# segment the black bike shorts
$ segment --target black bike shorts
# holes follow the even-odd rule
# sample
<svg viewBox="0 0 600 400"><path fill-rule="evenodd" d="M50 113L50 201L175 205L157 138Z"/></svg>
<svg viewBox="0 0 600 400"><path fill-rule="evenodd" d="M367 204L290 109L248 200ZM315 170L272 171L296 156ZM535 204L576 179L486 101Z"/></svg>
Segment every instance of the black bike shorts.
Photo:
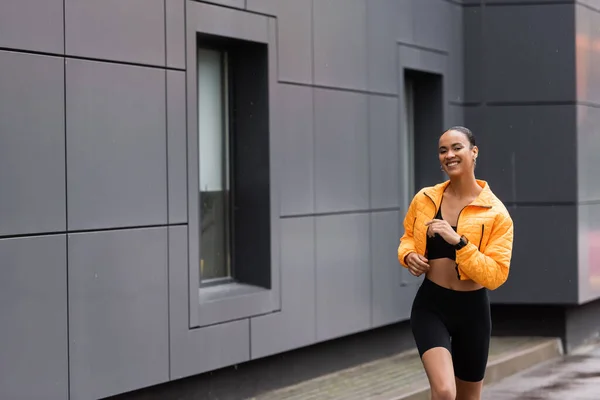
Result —
<svg viewBox="0 0 600 400"><path fill-rule="evenodd" d="M416 295L413 304L411 314L411 327L418 350L421 357L427 350L437 347L447 348L452 356L455 376L463 381L472 382L478 382L484 379L487 364L491 332L491 319L488 293L486 288L473 291L456 291L442 287L425 278Z"/></svg>

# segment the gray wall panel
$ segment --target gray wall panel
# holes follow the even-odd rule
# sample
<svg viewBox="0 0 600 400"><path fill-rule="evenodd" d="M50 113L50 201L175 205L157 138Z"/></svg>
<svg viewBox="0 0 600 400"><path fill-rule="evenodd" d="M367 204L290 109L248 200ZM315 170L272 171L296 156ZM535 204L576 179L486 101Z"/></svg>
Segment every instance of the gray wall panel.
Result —
<svg viewBox="0 0 600 400"><path fill-rule="evenodd" d="M67 319L66 236L47 236L42 237L0 240L0 257L2 264L0 271L0 317L2 324L0 331L0 341L4 344L0 348L0 398L5 399L42 400L68 400Z"/></svg>
<svg viewBox="0 0 600 400"><path fill-rule="evenodd" d="M405 69L412 69L417 71L445 75L447 74L447 70L448 58L446 54L426 49L418 48L411 45L399 44L399 73L403 74Z"/></svg>
<svg viewBox="0 0 600 400"><path fill-rule="evenodd" d="M600 177L600 135L598 134L600 123L600 108L583 106L577 106L577 135L576 139L577 147L577 170L578 198L579 202L598 202L600 199L600 187L598 177Z"/></svg>
<svg viewBox="0 0 600 400"><path fill-rule="evenodd" d="M254 359L312 344L316 341L316 304L315 237L315 218L290 218L281 220L281 261L282 308L280 312L257 317L251 319L251 354Z"/></svg>
<svg viewBox="0 0 600 400"><path fill-rule="evenodd" d="M399 191L400 176L398 147L399 139L398 114L398 100L394 98L378 96L369 96L369 136L368 134L370 157L370 207L375 209L379 208L396 207L400 206Z"/></svg>
<svg viewBox="0 0 600 400"><path fill-rule="evenodd" d="M577 0L576 3L582 4L593 8L596 10L600 11L600 0ZM555 0L558 1L560 0Z"/></svg>
<svg viewBox="0 0 600 400"><path fill-rule="evenodd" d="M0 51L0 213L1 217L0 235L64 231L66 224L65 203L64 62L59 58L31 55Z"/></svg>
<svg viewBox="0 0 600 400"><path fill-rule="evenodd" d="M486 108L480 107L464 107L464 112L465 122L476 138L480 151L486 150L478 144L487 137L485 130L486 129L485 124L486 120L485 117L486 113L485 112ZM482 165L481 161L478 157L478 160L476 174L477 175ZM497 188L495 192L498 190Z"/></svg>
<svg viewBox="0 0 600 400"><path fill-rule="evenodd" d="M399 223L401 216L396 210L391 212L378 212L370 214L371 246L370 256L371 274L371 285L372 301L371 305L372 321L372 328L403 320L409 318L413 298L406 296L414 294L411 288L400 287L402 268L398 263L398 259L394 251L390 251L398 246L398 239L402 234Z"/></svg>
<svg viewBox="0 0 600 400"><path fill-rule="evenodd" d="M316 247L317 273L316 277L317 323L317 340L322 341L368 329L371 324L371 294L370 241L369 214L359 214L335 215L316 218Z"/></svg>
<svg viewBox="0 0 600 400"><path fill-rule="evenodd" d="M284 167L277 171L280 189L280 215L307 214L314 212L315 192L315 152L313 92L313 88L279 84L277 90L279 100L277 105L278 111L274 114L276 130L281 146L277 151L278 157L282 160Z"/></svg>
<svg viewBox="0 0 600 400"><path fill-rule="evenodd" d="M419 0L413 1L414 35L414 44L428 48L449 51L451 47L452 36L451 32L454 30L452 25L460 21L453 21L453 16L452 9L457 6L443 0Z"/></svg>
<svg viewBox="0 0 600 400"><path fill-rule="evenodd" d="M166 66L174 68L185 69L185 53L186 49L185 42L185 0L165 0L166 48Z"/></svg>
<svg viewBox="0 0 600 400"><path fill-rule="evenodd" d="M190 48L195 48L195 36L196 32L200 32L208 34L253 41L264 43L270 43L270 33L269 18L264 16L253 13L246 13L236 9L222 7L217 5L189 0L186 4L186 15L187 19L186 26L188 33L187 41L188 51L187 55L188 59L188 64L196 65L195 56L195 51L191 53Z"/></svg>
<svg viewBox="0 0 600 400"><path fill-rule="evenodd" d="M292 2L286 2L284 6L279 6L282 11L278 13L277 26L277 48L279 61L278 66L278 78L285 81L289 81L305 83L313 83L313 34L311 30L313 25L312 4L311 0L296 0ZM249 8L252 0L247 0Z"/></svg>
<svg viewBox="0 0 600 400"><path fill-rule="evenodd" d="M575 66L573 59L575 53L573 35L575 21L573 5L561 4L557 5L527 5L495 7L487 7L484 14L485 32L485 51L486 97L487 102L500 102L571 101L575 99Z"/></svg>
<svg viewBox="0 0 600 400"><path fill-rule="evenodd" d="M167 223L166 139L165 72L157 69L75 60L67 60L66 69L68 200L68 229L92 229Z"/></svg>
<svg viewBox="0 0 600 400"><path fill-rule="evenodd" d="M579 255L578 260L579 270L579 301L583 303L600 297L600 206L598 202L600 198L600 189L598 183L598 177L600 173L600 138L597 133L600 122L600 109L593 107L577 106L578 122L577 142L578 146L578 197L579 201L578 212L579 229L578 236Z"/></svg>
<svg viewBox="0 0 600 400"><path fill-rule="evenodd" d="M316 185L316 212L325 212L345 210L367 209L369 205L368 119L368 96L363 94L320 89L315 89L316 149L315 157Z"/></svg>
<svg viewBox="0 0 600 400"><path fill-rule="evenodd" d="M577 70L577 100L580 102L591 103L596 105L600 105L600 74L597 73L600 67L600 10L593 11L578 4L575 9L576 15L576 59L575 59Z"/></svg>
<svg viewBox="0 0 600 400"><path fill-rule="evenodd" d="M579 278L578 282L579 286L579 302L584 303L600 297L600 204L578 205L578 267Z"/></svg>
<svg viewBox="0 0 600 400"><path fill-rule="evenodd" d="M246 0L246 9L250 11L264 14L271 15L279 16L280 11L287 7L280 7L283 3L278 0ZM313 0L307 0L310 6Z"/></svg>
<svg viewBox="0 0 600 400"><path fill-rule="evenodd" d="M63 0L1 0L0 5L0 47L11 48L60 54L64 53L63 16Z"/></svg>
<svg viewBox="0 0 600 400"><path fill-rule="evenodd" d="M183 226L169 227L169 269L169 276L170 356L170 379L173 380L243 362L250 359L250 337L249 320L245 319L211 326L198 329L189 329L189 283L187 227Z"/></svg>
<svg viewBox="0 0 600 400"><path fill-rule="evenodd" d="M547 304L576 303L578 282L577 269L572 267L577 257L577 242L573 239L577 233L577 211L576 206L518 206L509 208L514 224L514 232L513 256L508 280L502 287L490 293L491 300L496 303L513 304ZM560 251L549 251L549 249L560 249Z"/></svg>
<svg viewBox="0 0 600 400"><path fill-rule="evenodd" d="M71 399L95 399L167 381L169 377L169 337L167 247L167 228L97 232L70 235L68 240L69 264L69 312Z"/></svg>
<svg viewBox="0 0 600 400"><path fill-rule="evenodd" d="M283 81L309 84L313 82L312 69L313 64L312 29L312 0L297 0L285 2L278 0L246 0L248 10L277 16L278 78Z"/></svg>
<svg viewBox="0 0 600 400"><path fill-rule="evenodd" d="M366 2L367 8L367 35L368 89L373 92L394 94L398 93L397 70L398 55L397 42L413 43L413 1L383 0L369 0Z"/></svg>
<svg viewBox="0 0 600 400"><path fill-rule="evenodd" d="M167 87L167 126L168 166L168 203L169 223L178 223L187 222L187 166L186 161L187 141L186 110L186 78L184 72L166 71Z"/></svg>
<svg viewBox="0 0 600 400"><path fill-rule="evenodd" d="M445 122L445 127L450 127L460 125L465 125L465 107L457 105L447 105L446 108L444 118Z"/></svg>
<svg viewBox="0 0 600 400"><path fill-rule="evenodd" d="M315 1L313 7L314 27L313 31L314 59L314 82L320 85L361 90L367 90L366 11L366 0L330 0L328 1Z"/></svg>
<svg viewBox="0 0 600 400"><path fill-rule="evenodd" d="M465 70L463 62L465 53L464 50L464 24L463 20L464 16L463 7L455 4L451 4L450 11L450 23L446 27L449 31L442 33L448 37L449 50L447 68L447 78L445 82L446 97L448 101L463 103L465 102L464 92L465 80L464 78Z"/></svg>
<svg viewBox="0 0 600 400"><path fill-rule="evenodd" d="M64 0L65 4L66 53L69 55L152 65L165 66L165 0L129 0L125 2L121 0Z"/></svg>
<svg viewBox="0 0 600 400"><path fill-rule="evenodd" d="M235 283L224 286L215 286L203 288L198 291L199 296L195 297L193 292L190 296L192 301L198 298L199 306L198 316L200 328L225 322L244 319L257 315L262 315L277 311L279 307L280 299L278 288L279 279L273 275L271 280L274 284L273 290L247 285L240 285Z"/></svg>
<svg viewBox="0 0 600 400"><path fill-rule="evenodd" d="M576 44L577 90L577 100L581 105L577 106L577 148L578 214L579 228L578 241L579 303L585 303L600 297L600 204L600 187L597 182L600 171L600 137L597 130L600 125L600 76L597 72L600 67L600 1L595 0L577 2L594 8L594 10L579 4L575 6L576 20L575 40Z"/></svg>
<svg viewBox="0 0 600 400"><path fill-rule="evenodd" d="M479 102L483 100L485 85L485 71L484 67L485 63L484 52L485 32L483 24L483 12L481 7L463 7L463 30L464 34L463 39L464 52L463 59L463 68L465 80L464 85L464 102Z"/></svg>
<svg viewBox="0 0 600 400"><path fill-rule="evenodd" d="M215 5L231 7L238 8L242 9L245 8L245 1L247 0L198 0L198 1L211 4L215 4Z"/></svg>
<svg viewBox="0 0 600 400"><path fill-rule="evenodd" d="M250 359L250 331L248 318L239 320L195 329L180 325L172 330L171 343L171 380L202 373L245 362Z"/></svg>
<svg viewBox="0 0 600 400"><path fill-rule="evenodd" d="M497 195L506 201L553 203L560 202L572 202L576 200L577 187L576 176L577 155L576 140L565 135L572 131L576 119L574 106L565 106L490 107L485 110L485 130L479 133L481 155L478 159L479 172L498 190ZM547 157L559 148L561 168L556 168L556 157Z"/></svg>

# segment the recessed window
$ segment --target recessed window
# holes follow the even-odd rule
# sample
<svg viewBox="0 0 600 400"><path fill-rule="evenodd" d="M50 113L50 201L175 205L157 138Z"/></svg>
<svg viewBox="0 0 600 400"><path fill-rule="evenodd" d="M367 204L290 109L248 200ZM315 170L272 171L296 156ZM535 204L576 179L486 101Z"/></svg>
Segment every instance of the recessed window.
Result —
<svg viewBox="0 0 600 400"><path fill-rule="evenodd" d="M197 54L198 144L198 173L200 276L200 286L212 286L217 283L230 283L267 288L271 287L271 242L269 122L268 52L266 44L199 34Z"/></svg>

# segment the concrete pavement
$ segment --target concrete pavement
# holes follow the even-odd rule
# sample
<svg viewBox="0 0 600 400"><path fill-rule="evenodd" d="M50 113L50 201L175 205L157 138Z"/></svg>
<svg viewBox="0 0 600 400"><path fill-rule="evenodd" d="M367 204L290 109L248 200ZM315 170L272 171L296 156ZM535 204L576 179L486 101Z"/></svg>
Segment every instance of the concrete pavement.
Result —
<svg viewBox="0 0 600 400"><path fill-rule="evenodd" d="M279 389L253 397L252 400L421 400L429 399L429 385L419 357L415 349L404 353L385 358ZM558 358L561 354L561 347L558 339L531 338L510 338L492 337L490 356L486 377L487 382L495 382L546 360Z"/></svg>
<svg viewBox="0 0 600 400"><path fill-rule="evenodd" d="M600 342L582 348L562 358L545 363L509 377L484 389L482 400L563 400L600 400Z"/></svg>

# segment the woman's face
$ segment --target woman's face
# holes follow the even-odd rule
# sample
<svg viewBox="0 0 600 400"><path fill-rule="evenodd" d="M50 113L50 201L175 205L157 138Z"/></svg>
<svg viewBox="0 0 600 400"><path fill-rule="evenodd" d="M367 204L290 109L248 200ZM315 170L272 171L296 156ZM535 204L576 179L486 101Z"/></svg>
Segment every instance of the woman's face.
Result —
<svg viewBox="0 0 600 400"><path fill-rule="evenodd" d="M459 176L463 174L472 173L474 168L474 161L477 156L478 150L476 146L471 147L467 136L459 131L449 130L442 135L439 140L439 160L443 169L450 177L455 176Z"/></svg>

